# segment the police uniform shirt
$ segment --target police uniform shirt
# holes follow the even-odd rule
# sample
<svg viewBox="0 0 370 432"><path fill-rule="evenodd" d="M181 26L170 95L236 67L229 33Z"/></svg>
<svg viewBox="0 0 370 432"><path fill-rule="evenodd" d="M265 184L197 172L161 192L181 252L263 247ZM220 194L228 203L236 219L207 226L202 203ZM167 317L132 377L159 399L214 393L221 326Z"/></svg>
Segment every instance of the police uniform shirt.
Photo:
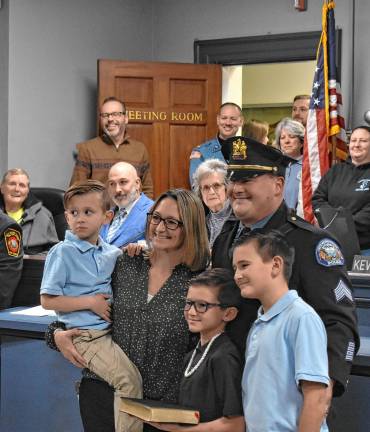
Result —
<svg viewBox="0 0 370 432"><path fill-rule="evenodd" d="M346 273L343 256L339 248L327 232L316 228L299 218L290 215L286 206L283 202L261 231L268 232L273 229L283 231L289 244L295 247L296 254L291 278L289 282L289 287L296 290L303 299L314 308L323 321L327 332L328 340L329 375L335 380L334 395L342 394L347 385L354 355L359 345L356 313L351 284ZM243 353L248 332L257 315L258 301L250 299L243 299L242 306L237 318L228 325L227 331L233 341ZM212 251L212 266L231 269L232 265L230 255L232 243L238 228L238 222L227 221L215 242Z"/></svg>
<svg viewBox="0 0 370 432"><path fill-rule="evenodd" d="M23 260L22 231L20 227L16 222L1 211L0 212L0 279L1 283L0 290L0 309L2 309L10 307L13 299L14 294L22 274Z"/></svg>
<svg viewBox="0 0 370 432"><path fill-rule="evenodd" d="M241 389L242 365L241 357L237 349L224 332L214 340L211 347L204 360L192 375L187 377L183 376L180 386L179 404L183 406L195 409L200 411L200 422L208 422L224 416L243 416ZM192 362L190 369L196 365L202 356L208 344L206 344L198 348L195 356ZM193 351L185 356L184 365L184 371L188 364L193 353Z"/></svg>

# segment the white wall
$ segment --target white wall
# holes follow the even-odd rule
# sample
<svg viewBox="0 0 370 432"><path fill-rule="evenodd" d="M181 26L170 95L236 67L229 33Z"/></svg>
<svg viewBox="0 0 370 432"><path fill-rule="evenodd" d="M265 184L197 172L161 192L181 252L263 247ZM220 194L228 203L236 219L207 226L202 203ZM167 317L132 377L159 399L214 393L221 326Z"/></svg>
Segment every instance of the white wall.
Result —
<svg viewBox="0 0 370 432"><path fill-rule="evenodd" d="M97 58L109 58L135 60L152 60L152 12L147 0L14 0L10 0L9 36L9 144L8 167L20 166L28 170L33 186L46 185L64 188L69 182L73 164L72 153L76 143L95 135L97 83Z"/></svg>
<svg viewBox="0 0 370 432"><path fill-rule="evenodd" d="M353 126L362 124L366 124L363 118L364 112L370 109L370 53L369 49L370 37L370 0L356 0L355 29L355 55L354 64L355 68L354 79L354 93L353 116L354 119Z"/></svg>
<svg viewBox="0 0 370 432"><path fill-rule="evenodd" d="M193 44L195 39L209 39L320 30L322 0L308 0L308 11L295 12L292 0L72 0L3 0L0 12L0 170L21 165L29 171L34 186L46 185L64 188L67 184L73 167L72 152L76 143L95 135L96 89L96 67L98 58L114 58L118 59L193 62ZM353 124L362 123L363 112L370 107L370 92L368 42L370 38L370 0L356 0L355 81ZM336 0L336 23L343 30L342 61L342 84L347 114L351 84L351 68L352 0Z"/></svg>
<svg viewBox="0 0 370 432"><path fill-rule="evenodd" d="M321 16L322 0L307 0L308 8L306 12L299 12L294 9L292 0L171 0L162 0L157 2L153 12L154 36L154 59L160 61L193 62L193 44L195 39L212 39L258 35L300 32L321 30ZM356 0L357 13L356 44L356 60L355 64L356 72L356 88L354 98L354 125L361 121L366 107L370 109L370 81L368 72L370 68L370 57L368 53L368 46L370 38L370 0ZM337 27L342 28L342 86L346 115L349 111L351 82L351 74L352 0L336 0L336 7L335 11Z"/></svg>

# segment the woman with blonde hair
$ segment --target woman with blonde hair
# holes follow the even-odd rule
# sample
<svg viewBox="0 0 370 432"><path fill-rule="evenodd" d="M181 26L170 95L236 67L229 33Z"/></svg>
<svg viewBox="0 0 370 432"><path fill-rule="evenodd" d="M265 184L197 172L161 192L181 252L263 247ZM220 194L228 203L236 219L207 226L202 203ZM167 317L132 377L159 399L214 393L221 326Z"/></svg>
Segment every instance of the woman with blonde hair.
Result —
<svg viewBox="0 0 370 432"><path fill-rule="evenodd" d="M149 251L130 258L126 252L118 258L115 270L112 276L112 285L114 296L112 338L123 350L140 371L143 381L143 394L145 399L162 400L176 403L181 375L183 358L189 347L189 334L186 322L183 317L183 307L190 279L206 268L209 261L209 248L205 224L205 217L202 203L194 193L186 190L176 189L162 194L156 201L148 214L146 232L146 239L149 246ZM105 383L86 370L80 388L80 408L85 432L107 431L114 431L113 410L113 390ZM59 324L53 322L48 331L49 346L53 346L55 337L55 343L65 357L77 366L82 367L84 363L73 347L71 340L78 330L54 331ZM154 430L150 425L144 425L144 431Z"/></svg>

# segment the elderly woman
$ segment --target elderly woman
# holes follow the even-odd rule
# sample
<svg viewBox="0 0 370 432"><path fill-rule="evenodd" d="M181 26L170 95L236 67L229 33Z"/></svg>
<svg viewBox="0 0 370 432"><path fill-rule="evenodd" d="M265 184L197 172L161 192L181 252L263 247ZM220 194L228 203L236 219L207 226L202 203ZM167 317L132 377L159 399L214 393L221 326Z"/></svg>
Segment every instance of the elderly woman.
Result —
<svg viewBox="0 0 370 432"><path fill-rule="evenodd" d="M352 214L362 254L366 255L370 255L370 127L366 126L360 126L353 129L349 143L349 151L350 157L346 162L333 165L327 173L322 178L312 198L312 203L315 210L321 207L342 207L348 209Z"/></svg>
<svg viewBox="0 0 370 432"><path fill-rule="evenodd" d="M52 214L42 204L30 191L30 183L29 176L26 171L20 168L15 168L7 171L4 175L1 183L0 206L1 210L18 223L22 227L23 235L23 245L25 254L36 254L44 252L59 241L56 231Z"/></svg>
<svg viewBox="0 0 370 432"><path fill-rule="evenodd" d="M193 176L194 182L194 190L201 198L204 204L209 211L206 217L206 221L209 238L210 247L212 248L214 242L221 230L224 223L230 216L232 212L231 206L227 197L226 189L227 183L226 179L227 171L227 164L217 159L208 159L199 166Z"/></svg>
<svg viewBox="0 0 370 432"><path fill-rule="evenodd" d="M192 192L178 189L163 193L156 201L148 214L146 230L146 238L150 248L148 253L130 257L125 253L118 259L112 278L114 298L112 337L139 369L142 376L144 398L176 402L181 375L183 358L189 347L189 333L183 314L184 301L186 296L190 279L206 267L209 261L209 248L205 226L204 212L201 201ZM85 371L80 390L79 402L85 432L114 432L113 409L113 389L91 373ZM53 334L53 329L60 326L55 322L49 329L48 334L49 345L53 345L53 335L57 346L66 358L76 365L81 367L84 363L70 341L78 330L57 331ZM151 426L145 425L143 430L154 430Z"/></svg>
<svg viewBox="0 0 370 432"><path fill-rule="evenodd" d="M302 124L289 118L284 118L277 126L275 132L275 147L279 148L285 155L293 159L295 161L290 162L286 170L285 178L284 199L288 207L295 209L298 203L299 187L302 169L302 158L304 138L305 130Z"/></svg>

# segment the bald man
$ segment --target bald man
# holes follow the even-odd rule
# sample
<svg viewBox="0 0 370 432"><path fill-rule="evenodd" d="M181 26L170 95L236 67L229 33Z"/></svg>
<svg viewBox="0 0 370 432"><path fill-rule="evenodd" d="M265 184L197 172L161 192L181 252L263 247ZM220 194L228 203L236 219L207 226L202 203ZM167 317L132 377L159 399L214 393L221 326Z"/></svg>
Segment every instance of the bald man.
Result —
<svg viewBox="0 0 370 432"><path fill-rule="evenodd" d="M134 243L145 238L145 234L146 216L153 203L153 201L141 192L141 181L134 166L125 162L118 162L111 167L108 174L107 189L109 195L115 206L112 210L114 212L114 216L110 224L107 224L102 227L100 234L103 240L118 247L123 247L130 243Z"/></svg>

